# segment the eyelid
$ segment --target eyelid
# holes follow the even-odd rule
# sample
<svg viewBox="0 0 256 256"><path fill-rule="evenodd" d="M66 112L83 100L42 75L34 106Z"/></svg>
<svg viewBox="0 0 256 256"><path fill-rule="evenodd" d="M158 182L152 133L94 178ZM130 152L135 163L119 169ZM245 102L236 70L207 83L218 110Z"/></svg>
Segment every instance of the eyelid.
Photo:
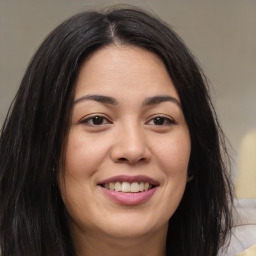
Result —
<svg viewBox="0 0 256 256"><path fill-rule="evenodd" d="M155 114L152 116L150 116L149 120L145 123L148 124L150 123L148 122L155 120L153 119L159 118L157 117L163 118L168 121L168 124L158 125L154 124L150 124L156 126L157 126L161 127L159 126L164 126L177 124L177 123L173 117L167 115L161 114Z"/></svg>
<svg viewBox="0 0 256 256"><path fill-rule="evenodd" d="M83 124L94 127L98 126L102 126L107 124L111 124L112 123L108 117L106 117L106 115L98 113L94 113L96 114L91 114L84 117L80 120L80 123ZM100 117L104 119L104 120L108 122L104 122L103 124L96 125L94 124L90 124L89 121L90 120L91 120L96 117Z"/></svg>

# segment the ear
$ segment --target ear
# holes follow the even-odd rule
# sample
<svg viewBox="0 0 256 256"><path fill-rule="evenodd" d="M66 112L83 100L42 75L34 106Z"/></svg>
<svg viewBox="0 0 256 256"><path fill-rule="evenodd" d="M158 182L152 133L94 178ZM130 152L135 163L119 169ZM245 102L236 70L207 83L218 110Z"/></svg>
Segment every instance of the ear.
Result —
<svg viewBox="0 0 256 256"><path fill-rule="evenodd" d="M187 179L187 183L194 179L194 176L188 176Z"/></svg>
<svg viewBox="0 0 256 256"><path fill-rule="evenodd" d="M194 179L193 173L192 172L190 168L189 168L187 172L187 183Z"/></svg>

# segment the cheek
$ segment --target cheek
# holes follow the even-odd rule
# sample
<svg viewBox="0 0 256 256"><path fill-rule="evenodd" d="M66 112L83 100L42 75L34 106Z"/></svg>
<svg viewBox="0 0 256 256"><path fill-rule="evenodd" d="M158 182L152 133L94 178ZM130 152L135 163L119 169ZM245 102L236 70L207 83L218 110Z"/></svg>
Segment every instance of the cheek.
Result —
<svg viewBox="0 0 256 256"><path fill-rule="evenodd" d="M65 161L64 166L59 178L59 185L63 199L68 209L73 209L79 208L80 203L86 204L86 199L90 197L89 193L91 193L92 189L95 185L95 181L94 176L101 163L104 156L105 149L104 148L104 143L96 143L95 139L91 135L89 138L85 136L83 132L78 132L71 129L69 134L68 139L65 157Z"/></svg>
<svg viewBox="0 0 256 256"><path fill-rule="evenodd" d="M174 176L171 178L178 177L182 177L187 174L188 165L190 157L191 148L190 137L187 129L183 129L185 130L178 131L173 134L171 134L169 138L163 137L162 139L158 139L154 146L155 150L155 154L157 158L159 164L162 170L168 176Z"/></svg>
<svg viewBox="0 0 256 256"><path fill-rule="evenodd" d="M163 176L163 186L162 209L165 209L167 220L171 217L177 208L183 196L186 185L189 160L190 158L191 146L189 133L187 129L171 133L169 139L167 138L159 139L154 147L158 150L155 154L157 157L158 164L162 172Z"/></svg>
<svg viewBox="0 0 256 256"><path fill-rule="evenodd" d="M84 176L89 176L93 175L101 163L105 156L107 151L107 143L102 143L102 139L98 138L96 140L94 136L85 136L83 132L77 133L71 131L69 135L66 153L65 164L65 172L81 178Z"/></svg>

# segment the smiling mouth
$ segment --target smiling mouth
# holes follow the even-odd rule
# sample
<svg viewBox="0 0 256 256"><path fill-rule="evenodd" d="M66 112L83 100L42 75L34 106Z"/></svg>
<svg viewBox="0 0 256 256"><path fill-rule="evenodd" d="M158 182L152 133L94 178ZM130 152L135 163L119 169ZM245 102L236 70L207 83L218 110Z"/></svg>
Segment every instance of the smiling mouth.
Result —
<svg viewBox="0 0 256 256"><path fill-rule="evenodd" d="M155 186L147 182L131 182L133 183L126 182L122 182L116 181L118 182L113 182L101 184L101 186L105 188L106 189L119 192L126 193L137 193L147 191L155 187Z"/></svg>
<svg viewBox="0 0 256 256"><path fill-rule="evenodd" d="M119 176L114 176L104 180L100 181L97 185L101 188L103 193L109 198L116 203L120 205L139 205L144 203L150 199L154 195L156 191L158 186L161 184L156 180L150 177L143 175L129 176L131 175L117 175Z"/></svg>

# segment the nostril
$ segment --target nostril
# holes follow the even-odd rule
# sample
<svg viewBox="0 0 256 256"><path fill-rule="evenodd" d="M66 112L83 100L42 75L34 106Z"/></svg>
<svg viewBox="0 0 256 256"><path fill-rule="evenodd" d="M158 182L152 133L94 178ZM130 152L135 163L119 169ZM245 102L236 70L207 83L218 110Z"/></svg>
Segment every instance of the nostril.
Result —
<svg viewBox="0 0 256 256"><path fill-rule="evenodd" d="M134 164L140 162L146 161L146 158L134 159L124 158L126 157L121 157L117 159L117 162L122 163L126 163L126 162L130 164Z"/></svg>
<svg viewBox="0 0 256 256"><path fill-rule="evenodd" d="M124 162L122 161L127 161L127 159L125 158L120 158L117 160Z"/></svg>

